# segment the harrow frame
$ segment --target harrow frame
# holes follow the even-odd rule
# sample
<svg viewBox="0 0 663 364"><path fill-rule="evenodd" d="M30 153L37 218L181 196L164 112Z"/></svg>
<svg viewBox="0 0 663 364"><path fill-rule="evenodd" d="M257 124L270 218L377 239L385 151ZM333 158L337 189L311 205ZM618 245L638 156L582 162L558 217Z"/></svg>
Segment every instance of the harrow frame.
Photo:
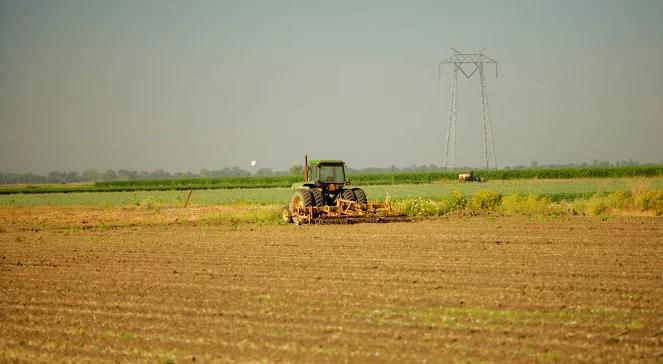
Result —
<svg viewBox="0 0 663 364"><path fill-rule="evenodd" d="M303 208L296 206L290 211L292 220L296 225L307 224L352 224L360 222L373 222L377 223L399 221L410 221L407 217L401 213L393 209L393 206L387 202L371 202L364 204L360 204L354 201L339 198L336 201L336 205L315 207L313 206Z"/></svg>

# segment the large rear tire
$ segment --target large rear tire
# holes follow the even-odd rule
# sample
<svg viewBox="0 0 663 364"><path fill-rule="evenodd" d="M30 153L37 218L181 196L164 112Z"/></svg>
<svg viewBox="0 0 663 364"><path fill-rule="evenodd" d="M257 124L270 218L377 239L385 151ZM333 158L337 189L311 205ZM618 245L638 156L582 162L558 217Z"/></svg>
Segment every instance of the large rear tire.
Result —
<svg viewBox="0 0 663 364"><path fill-rule="evenodd" d="M353 188L353 191L356 198L356 202L359 204L367 204L368 202L367 197L364 191L360 188Z"/></svg>
<svg viewBox="0 0 663 364"><path fill-rule="evenodd" d="M298 188L294 193L291 199L289 206L291 214L294 215L297 209L301 210L305 210L310 207L314 206L315 202L314 203L314 198L310 190L306 188Z"/></svg>
<svg viewBox="0 0 663 364"><path fill-rule="evenodd" d="M341 192L341 198L345 200L349 200L355 202L357 202L356 196L355 196L354 192L350 189L343 189Z"/></svg>
<svg viewBox="0 0 663 364"><path fill-rule="evenodd" d="M321 207L325 206L325 201L324 196L321 189L317 188L311 188L310 191L313 197L315 206L317 207Z"/></svg>

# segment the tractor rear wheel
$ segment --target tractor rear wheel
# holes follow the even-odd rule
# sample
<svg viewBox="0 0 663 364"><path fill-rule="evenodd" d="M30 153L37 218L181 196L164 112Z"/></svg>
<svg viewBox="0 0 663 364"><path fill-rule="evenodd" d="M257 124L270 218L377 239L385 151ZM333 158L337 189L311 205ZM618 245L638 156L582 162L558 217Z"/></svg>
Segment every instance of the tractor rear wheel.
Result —
<svg viewBox="0 0 663 364"><path fill-rule="evenodd" d="M356 198L356 202L360 204L367 204L368 202L365 192L360 188L354 188L353 191Z"/></svg>
<svg viewBox="0 0 663 364"><path fill-rule="evenodd" d="M314 200L314 203L316 207L321 207L325 206L325 201L324 196L321 189L319 188L313 188L309 190L313 196Z"/></svg>
<svg viewBox="0 0 663 364"><path fill-rule="evenodd" d="M345 200L354 201L352 202L357 202L357 200L354 193L351 189L343 189L341 192L341 198Z"/></svg>
<svg viewBox="0 0 663 364"><path fill-rule="evenodd" d="M306 188L298 188L294 193L292 197L289 205L291 214L295 216L296 210L305 210L310 207L314 206L314 198L310 190Z"/></svg>

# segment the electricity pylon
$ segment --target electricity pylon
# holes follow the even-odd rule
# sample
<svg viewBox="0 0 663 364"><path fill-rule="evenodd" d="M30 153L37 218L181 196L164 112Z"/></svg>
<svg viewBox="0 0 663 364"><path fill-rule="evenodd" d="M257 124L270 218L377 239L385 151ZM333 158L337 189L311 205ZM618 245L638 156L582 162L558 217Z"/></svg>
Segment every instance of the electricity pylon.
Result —
<svg viewBox="0 0 663 364"><path fill-rule="evenodd" d="M447 133L447 142L444 160L446 170L455 168L455 135L457 111L458 91L458 77L460 72L469 80L478 70L481 89L483 122L484 140L486 163L486 168L497 168L490 113L487 95L486 79L484 69L486 64L494 64L497 78L497 62L493 59L483 54L483 49L475 53L462 53L452 48L454 54L439 62L439 76L442 77L442 67L446 64L451 65L453 71L451 96L448 128ZM463 68L463 65L470 65L472 71L470 72Z"/></svg>

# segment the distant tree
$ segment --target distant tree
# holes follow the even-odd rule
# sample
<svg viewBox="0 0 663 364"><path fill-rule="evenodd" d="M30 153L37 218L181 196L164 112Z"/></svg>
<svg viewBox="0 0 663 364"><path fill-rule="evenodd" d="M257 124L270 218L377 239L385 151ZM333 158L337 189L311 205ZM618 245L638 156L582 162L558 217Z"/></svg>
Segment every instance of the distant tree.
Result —
<svg viewBox="0 0 663 364"><path fill-rule="evenodd" d="M159 169L150 173L149 176L150 179L161 180L171 178L171 174L169 172L162 170L164 169Z"/></svg>
<svg viewBox="0 0 663 364"><path fill-rule="evenodd" d="M78 172L70 171L68 172L64 172L63 175L65 184L66 183L80 182L81 179Z"/></svg>
<svg viewBox="0 0 663 364"><path fill-rule="evenodd" d="M33 174L30 173L26 174L6 173L0 172L0 184L6 184L29 183L46 183L46 177Z"/></svg>
<svg viewBox="0 0 663 364"><path fill-rule="evenodd" d="M116 171L111 169L108 169L100 175L100 179L103 181L114 181L117 179L117 175Z"/></svg>
<svg viewBox="0 0 663 364"><path fill-rule="evenodd" d="M237 167L234 167L231 172L232 176L235 177L243 177L250 176L250 173Z"/></svg>
<svg viewBox="0 0 663 364"><path fill-rule="evenodd" d="M65 182L65 178L63 174L61 172L57 171L50 171L47 176L47 182L50 183L63 183Z"/></svg>
<svg viewBox="0 0 663 364"><path fill-rule="evenodd" d="M296 165L289 168L288 173L291 177L292 176L296 177L303 176L303 166L301 165Z"/></svg>
<svg viewBox="0 0 663 364"><path fill-rule="evenodd" d="M86 169L81 175L81 179L84 181L91 182L95 182L98 180L99 174L95 169Z"/></svg>
<svg viewBox="0 0 663 364"><path fill-rule="evenodd" d="M125 169L120 169L117 171L117 175L116 180L121 181L129 181L130 179L130 171Z"/></svg>
<svg viewBox="0 0 663 364"><path fill-rule="evenodd" d="M257 170L255 175L258 176L272 176L273 174L272 169L270 168L261 168Z"/></svg>

